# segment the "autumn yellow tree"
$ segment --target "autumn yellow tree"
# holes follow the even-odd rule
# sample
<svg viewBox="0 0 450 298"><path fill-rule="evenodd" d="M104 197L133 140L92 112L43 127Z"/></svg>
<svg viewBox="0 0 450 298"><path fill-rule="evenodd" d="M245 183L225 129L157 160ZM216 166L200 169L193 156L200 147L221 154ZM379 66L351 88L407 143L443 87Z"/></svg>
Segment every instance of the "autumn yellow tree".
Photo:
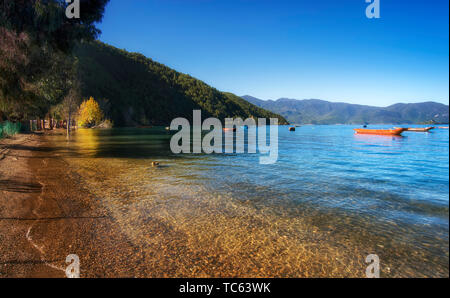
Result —
<svg viewBox="0 0 450 298"><path fill-rule="evenodd" d="M78 122L79 126L86 127L91 127L100 124L103 118L103 114L99 105L96 100L92 97L91 97L87 100L83 101L79 108L78 115Z"/></svg>

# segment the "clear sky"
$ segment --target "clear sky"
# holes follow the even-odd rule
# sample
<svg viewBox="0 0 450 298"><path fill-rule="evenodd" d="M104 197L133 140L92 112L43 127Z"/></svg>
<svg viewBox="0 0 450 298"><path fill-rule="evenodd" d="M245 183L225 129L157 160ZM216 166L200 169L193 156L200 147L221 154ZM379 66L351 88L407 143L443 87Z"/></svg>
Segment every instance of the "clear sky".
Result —
<svg viewBox="0 0 450 298"><path fill-rule="evenodd" d="M263 99L274 99L285 97L301 99L310 98L383 106L399 102L417 102L431 100L449 104L449 0L380 0L381 19L368 19L365 14L367 3L363 0L120 0L111 0L100 28L102 32L101 40L112 45L129 51L138 52L179 71L193 76L222 91L229 91L239 95L250 95Z"/></svg>

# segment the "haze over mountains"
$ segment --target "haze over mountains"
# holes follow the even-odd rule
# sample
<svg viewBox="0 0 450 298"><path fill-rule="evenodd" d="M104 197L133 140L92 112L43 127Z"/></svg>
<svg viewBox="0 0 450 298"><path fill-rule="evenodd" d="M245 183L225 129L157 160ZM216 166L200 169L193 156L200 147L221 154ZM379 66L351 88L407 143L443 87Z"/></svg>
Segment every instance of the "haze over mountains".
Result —
<svg viewBox="0 0 450 298"><path fill-rule="evenodd" d="M378 107L327 101L315 99L298 100L294 99L282 98L275 100L263 100L247 95L241 97L249 102L262 108L284 116L290 123L301 124L361 124L365 123L376 124L412 124L433 121L437 123L449 123L449 106L439 103L433 102L429 102L405 104L400 103L385 107Z"/></svg>

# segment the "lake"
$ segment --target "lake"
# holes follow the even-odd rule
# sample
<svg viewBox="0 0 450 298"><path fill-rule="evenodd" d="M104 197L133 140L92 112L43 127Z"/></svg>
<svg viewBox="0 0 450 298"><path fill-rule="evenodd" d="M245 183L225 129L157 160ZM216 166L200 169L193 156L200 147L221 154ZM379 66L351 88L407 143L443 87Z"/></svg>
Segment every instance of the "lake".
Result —
<svg viewBox="0 0 450 298"><path fill-rule="evenodd" d="M287 126L279 126L279 158L274 165L260 165L258 154L172 154L169 147L171 134L161 127L140 129L78 130L69 142L62 136L50 136L58 151L54 153L67 160L71 168L79 174L82 181L108 211L131 241L140 249L155 257L151 262L161 262L156 268L173 276L306 277L365 277L366 255L377 254L380 259L382 277L398 277L449 276L449 132L445 129L437 129L429 133L404 132L403 137L355 135L353 129L357 126L339 125L321 126L305 125L290 133ZM158 161L162 166L152 168L151 161ZM392 128L384 125L369 128Z"/></svg>

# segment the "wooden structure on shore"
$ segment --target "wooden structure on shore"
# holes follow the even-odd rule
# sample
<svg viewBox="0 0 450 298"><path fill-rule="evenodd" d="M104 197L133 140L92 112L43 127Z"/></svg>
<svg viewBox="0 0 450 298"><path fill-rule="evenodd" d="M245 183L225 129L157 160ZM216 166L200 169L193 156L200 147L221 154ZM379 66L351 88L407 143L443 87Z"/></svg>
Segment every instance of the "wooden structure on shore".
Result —
<svg viewBox="0 0 450 298"><path fill-rule="evenodd" d="M52 130L58 128L67 129L67 121L65 120L56 120L52 118L48 120L40 119L29 120L29 122L26 122L22 123L24 128L25 126L29 131L33 131ZM75 120L71 120L71 129L76 129L78 128L77 124Z"/></svg>

